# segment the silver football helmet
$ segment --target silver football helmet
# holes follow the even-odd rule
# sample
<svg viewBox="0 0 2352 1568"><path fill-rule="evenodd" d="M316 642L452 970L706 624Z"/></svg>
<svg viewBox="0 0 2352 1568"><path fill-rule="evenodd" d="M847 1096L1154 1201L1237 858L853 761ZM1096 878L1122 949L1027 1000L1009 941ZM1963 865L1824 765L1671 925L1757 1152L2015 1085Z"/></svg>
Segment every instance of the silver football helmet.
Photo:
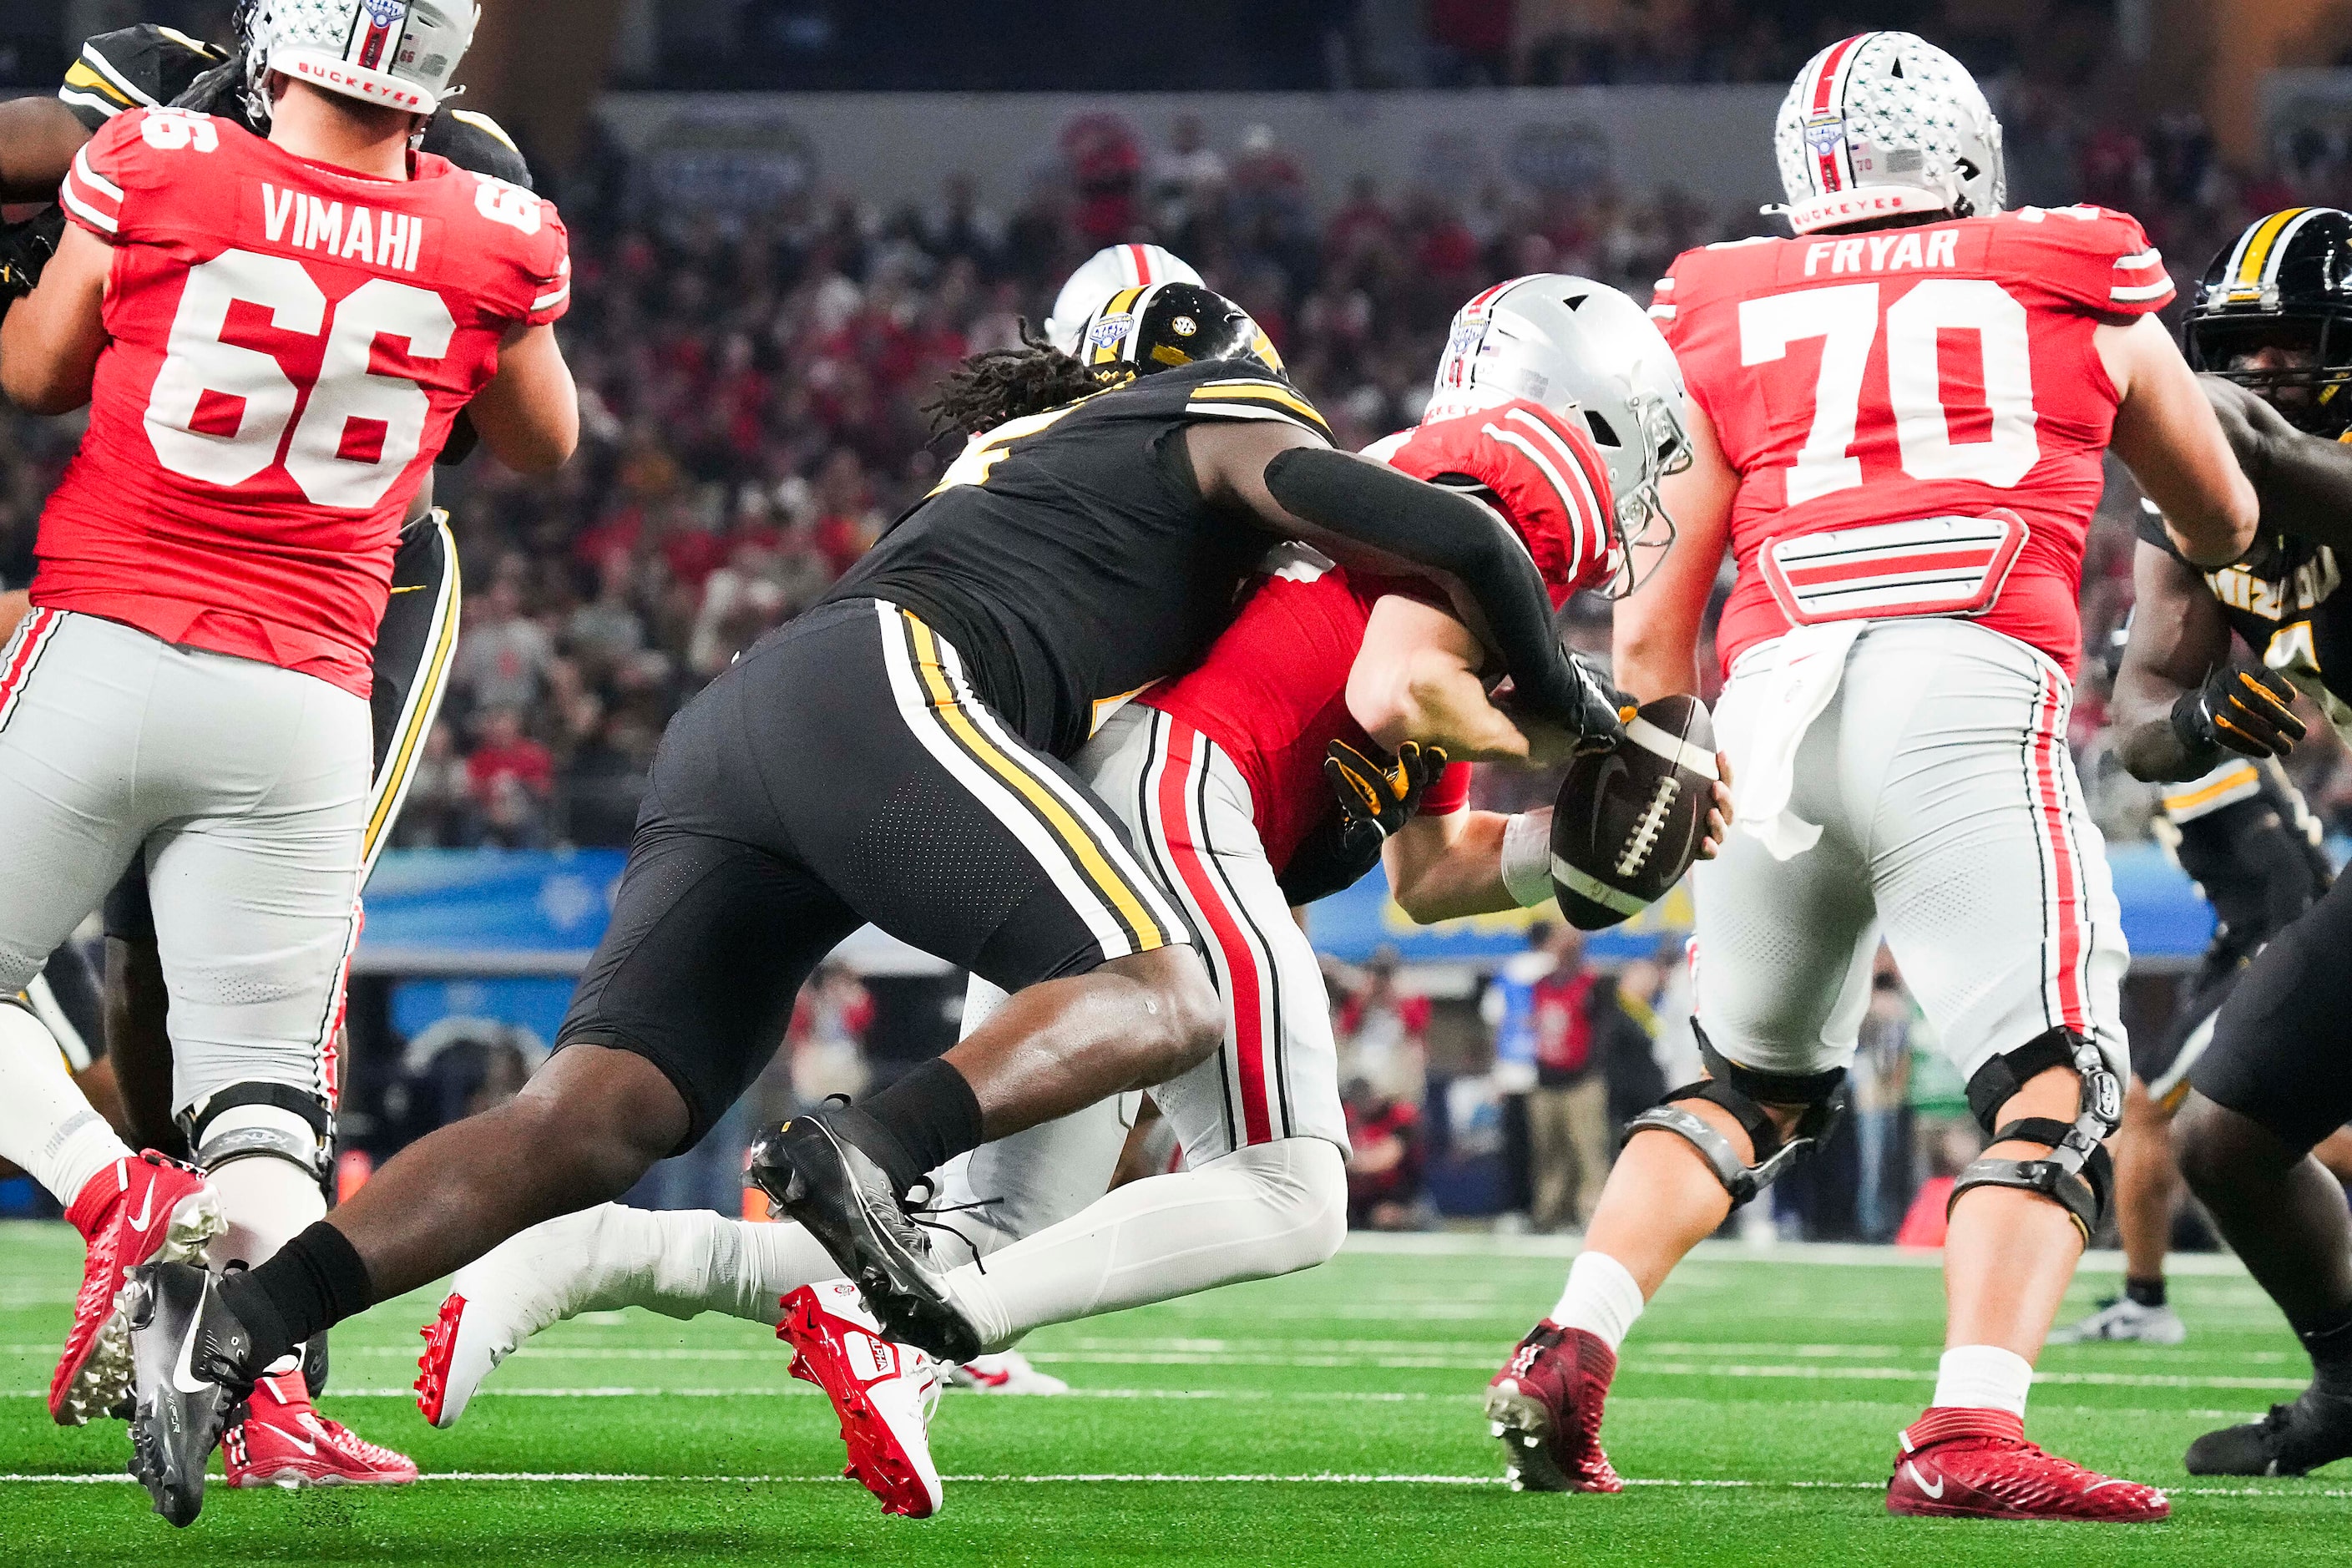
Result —
<svg viewBox="0 0 2352 1568"><path fill-rule="evenodd" d="M1541 404L1587 429L1607 467L1612 491L1618 567L1610 593L1622 597L1647 575L1637 551L1654 566L1674 538L1674 525L1657 497L1659 479L1687 467L1691 459L1683 376L1664 337L1643 308L1617 289L1578 276L1543 273L1508 280L1475 297L1455 314L1423 421L1456 416L1520 396Z"/></svg>
<svg viewBox="0 0 2352 1568"><path fill-rule="evenodd" d="M1980 89L1964 66L1948 52L1908 32L1882 31L1855 35L1823 48L1801 70L1780 106L1774 146L1788 205L1779 208L1799 235L1891 216L1942 212L1963 217L2000 211L2006 198L2001 129Z"/></svg>
<svg viewBox="0 0 2352 1568"><path fill-rule="evenodd" d="M236 30L246 64L247 108L256 121L266 124L270 112L267 79L274 71L339 95L427 116L456 91L449 83L474 35L480 10L476 0L245 0L236 15Z"/></svg>

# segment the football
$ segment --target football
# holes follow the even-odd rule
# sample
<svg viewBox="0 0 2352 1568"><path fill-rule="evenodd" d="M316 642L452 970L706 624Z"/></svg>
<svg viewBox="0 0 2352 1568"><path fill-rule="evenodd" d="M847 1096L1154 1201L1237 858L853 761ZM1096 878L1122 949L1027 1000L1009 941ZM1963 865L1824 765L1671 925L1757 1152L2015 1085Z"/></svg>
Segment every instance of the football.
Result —
<svg viewBox="0 0 2352 1568"><path fill-rule="evenodd" d="M1706 706L1693 696L1673 695L1643 705L1627 726L1623 742L1608 753L1580 758L1569 768L1557 800L1550 837L1552 879L1559 906L1570 923L1587 931L1616 925L1664 895L1688 870L1703 841L1717 773L1711 721Z"/></svg>

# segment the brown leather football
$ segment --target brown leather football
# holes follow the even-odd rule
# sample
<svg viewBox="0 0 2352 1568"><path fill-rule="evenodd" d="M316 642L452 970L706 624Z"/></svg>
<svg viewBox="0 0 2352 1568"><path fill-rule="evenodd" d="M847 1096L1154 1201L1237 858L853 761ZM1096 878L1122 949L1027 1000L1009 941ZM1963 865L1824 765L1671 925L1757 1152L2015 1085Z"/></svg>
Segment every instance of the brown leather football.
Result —
<svg viewBox="0 0 2352 1568"><path fill-rule="evenodd" d="M1674 695L1643 705L1627 726L1624 740L1609 753L1578 758L1568 771L1558 797L1550 833L1551 871L1558 901L1567 920L1581 930L1597 930L1618 924L1671 890L1693 863L1703 840L1717 773L1711 719L1705 705L1690 695Z"/></svg>

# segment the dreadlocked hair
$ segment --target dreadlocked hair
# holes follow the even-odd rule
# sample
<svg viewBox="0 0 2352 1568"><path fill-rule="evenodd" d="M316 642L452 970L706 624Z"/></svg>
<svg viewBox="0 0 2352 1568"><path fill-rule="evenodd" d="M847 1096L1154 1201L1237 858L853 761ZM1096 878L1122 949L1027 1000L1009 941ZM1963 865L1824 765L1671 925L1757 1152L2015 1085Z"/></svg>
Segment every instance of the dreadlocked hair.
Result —
<svg viewBox="0 0 2352 1568"><path fill-rule="evenodd" d="M1024 318L1018 322L1022 347L989 351L966 358L921 407L931 416L935 433L979 435L1007 421L1060 406L1127 379L1131 372L1098 374L1034 333Z"/></svg>

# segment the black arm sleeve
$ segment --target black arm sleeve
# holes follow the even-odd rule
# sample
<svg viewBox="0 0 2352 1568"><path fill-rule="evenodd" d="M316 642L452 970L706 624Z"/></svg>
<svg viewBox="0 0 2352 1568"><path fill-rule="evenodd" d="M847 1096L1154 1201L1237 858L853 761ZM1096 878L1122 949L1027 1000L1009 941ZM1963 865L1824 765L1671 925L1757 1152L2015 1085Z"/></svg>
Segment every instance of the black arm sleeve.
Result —
<svg viewBox="0 0 2352 1568"><path fill-rule="evenodd" d="M1294 906L1308 905L1351 887L1381 863L1381 837L1376 831L1349 832L1352 826L1343 815L1333 812L1302 840L1276 879L1286 900Z"/></svg>
<svg viewBox="0 0 2352 1568"><path fill-rule="evenodd" d="M1469 498L1419 480L1381 464L1322 447L1291 447L1276 455L1264 474L1270 495L1290 513L1321 529L1386 553L1461 586L1486 622L1487 630L1523 700L1541 714L1586 731L1586 683L1578 679L1554 629L1549 595L1532 556L1498 517Z"/></svg>

